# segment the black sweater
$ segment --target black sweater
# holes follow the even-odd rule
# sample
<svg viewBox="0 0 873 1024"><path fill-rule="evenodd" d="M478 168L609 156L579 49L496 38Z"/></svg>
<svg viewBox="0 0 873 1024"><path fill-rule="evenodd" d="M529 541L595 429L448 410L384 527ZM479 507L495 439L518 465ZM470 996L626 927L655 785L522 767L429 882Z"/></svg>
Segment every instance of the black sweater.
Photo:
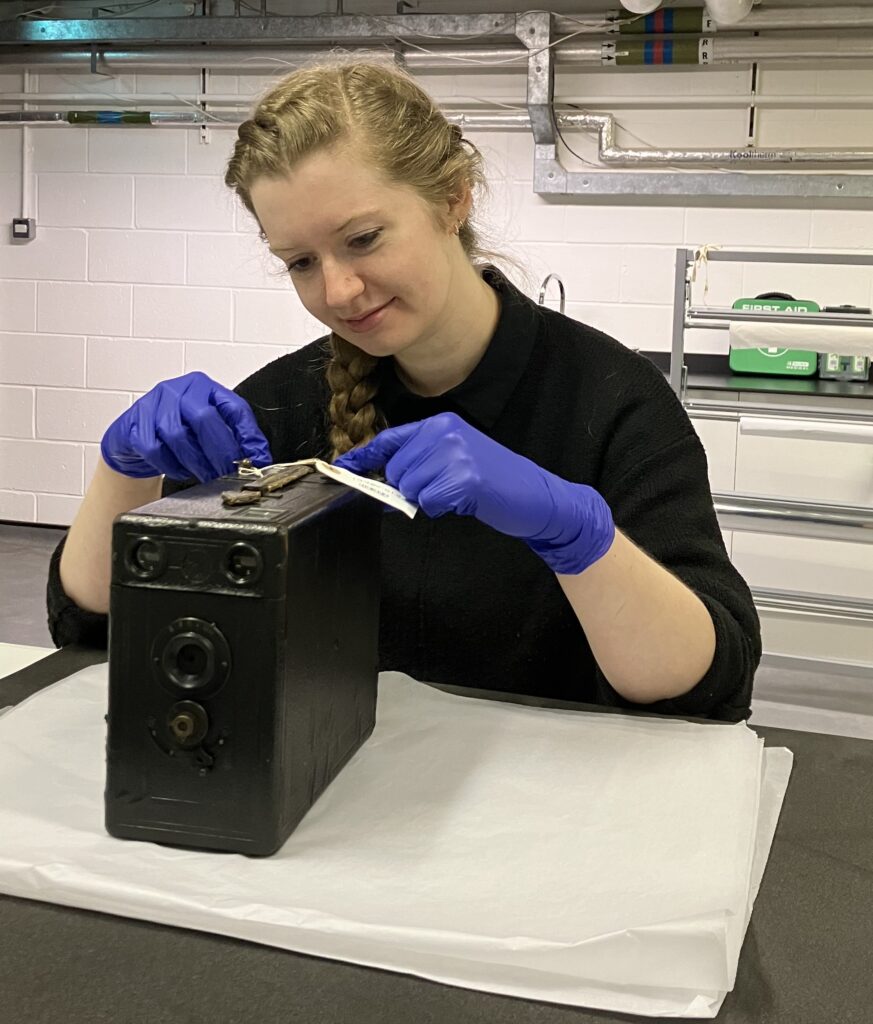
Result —
<svg viewBox="0 0 873 1024"><path fill-rule="evenodd" d="M502 444L566 479L594 486L611 506L616 526L697 594L712 615L716 634L715 660L704 678L687 695L648 706L648 710L737 721L748 717L753 676L761 654L759 623L749 589L728 558L714 512L703 448L683 407L655 365L600 332L532 302L491 267L484 276L502 299L499 323L484 358L464 382L439 397L425 398L411 393L398 381L391 358L381 361L377 403L392 427L451 410ZM610 685L596 663L584 633L552 572L522 541L501 534L469 517L413 518L390 512L383 517L383 548L380 668L401 671L421 680L622 707L631 707ZM252 406L277 462L327 455L326 337L271 362L235 388ZM62 591L58 569L63 540L52 559L48 587L49 627L57 646L75 642L106 646L107 617L78 609ZM165 480L164 494L183 486Z"/></svg>

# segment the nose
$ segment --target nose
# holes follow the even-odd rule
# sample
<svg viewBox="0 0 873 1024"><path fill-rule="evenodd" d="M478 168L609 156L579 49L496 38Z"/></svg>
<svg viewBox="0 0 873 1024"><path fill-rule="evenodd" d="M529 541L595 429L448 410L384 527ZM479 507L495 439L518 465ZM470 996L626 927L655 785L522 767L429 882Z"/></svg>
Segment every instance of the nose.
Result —
<svg viewBox="0 0 873 1024"><path fill-rule="evenodd" d="M364 292L364 284L359 276L344 262L324 260L322 264L324 299L326 306L339 315L347 313L354 308L356 299Z"/></svg>

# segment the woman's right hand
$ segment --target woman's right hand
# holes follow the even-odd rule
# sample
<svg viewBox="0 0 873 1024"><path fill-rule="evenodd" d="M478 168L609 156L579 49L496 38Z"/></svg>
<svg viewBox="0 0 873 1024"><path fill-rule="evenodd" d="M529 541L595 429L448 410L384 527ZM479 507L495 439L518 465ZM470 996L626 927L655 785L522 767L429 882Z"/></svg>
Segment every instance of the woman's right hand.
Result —
<svg viewBox="0 0 873 1024"><path fill-rule="evenodd" d="M196 477L202 483L234 472L234 460L247 458L260 467L273 462L268 443L258 426L251 408L245 400L198 370L160 383L138 400L109 426L101 442L101 456L110 468L128 477L140 478L164 475L177 481Z"/></svg>

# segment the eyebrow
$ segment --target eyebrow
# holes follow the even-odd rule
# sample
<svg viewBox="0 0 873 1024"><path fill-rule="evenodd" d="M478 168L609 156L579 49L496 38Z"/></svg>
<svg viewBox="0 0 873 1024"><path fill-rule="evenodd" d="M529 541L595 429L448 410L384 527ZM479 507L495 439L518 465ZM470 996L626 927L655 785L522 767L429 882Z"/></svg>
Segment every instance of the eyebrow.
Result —
<svg viewBox="0 0 873 1024"><path fill-rule="evenodd" d="M368 210L353 216L333 231L332 234L338 234L345 230L349 225L355 221L371 217L376 217L380 215L379 211L375 210ZM274 248L270 247L270 251L275 255L296 250L299 246L290 245Z"/></svg>

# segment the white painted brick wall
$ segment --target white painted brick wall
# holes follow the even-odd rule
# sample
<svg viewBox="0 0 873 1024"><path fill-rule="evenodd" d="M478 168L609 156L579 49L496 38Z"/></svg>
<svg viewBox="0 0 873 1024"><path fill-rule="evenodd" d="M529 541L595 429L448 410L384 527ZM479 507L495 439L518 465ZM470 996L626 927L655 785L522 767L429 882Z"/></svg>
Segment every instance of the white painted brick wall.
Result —
<svg viewBox="0 0 873 1024"><path fill-rule="evenodd" d="M222 181L237 133L215 126L206 135L187 129L56 128L30 130L37 241L23 246L0 240L0 518L63 524L73 516L99 457L99 438L120 410L159 381L198 368L231 387L266 362L323 334L325 329L302 309L281 267L262 246L255 223ZM674 249L705 244L782 249L870 249L873 211L816 208L811 201L791 210L672 201L620 202L542 198L532 193L533 145L528 133L468 132L485 155L493 197L479 212L492 245L523 264L527 276L518 282L535 298L547 272L559 273L567 289L567 313L613 335L631 347L666 350L670 344ZM558 68L557 95L569 102L608 111L610 96L738 95L748 88L749 68L728 66L703 71L628 69L616 74ZM865 270L712 264L705 301L718 306L763 290L782 290L828 303L873 303L873 276ZM619 140L678 146L746 144L746 108L714 111L618 108ZM864 112L833 111L813 118L768 111L758 119L758 141L764 145L854 144L873 124ZM763 66L758 80L759 93L870 95L873 69L836 64L810 68ZM66 69L60 74L31 74L32 86L42 92L191 93L200 89L197 74L123 74L108 78ZM466 72L420 77L438 100L457 102L485 96L523 106L525 75L515 68L495 73ZM21 128L0 132L0 222L20 214ZM214 91L255 96L270 85L269 74L210 74ZM715 331L688 331L688 350L727 352L727 337ZM492 10L489 0L439 0L439 10ZM566 141L586 159L594 153L590 137L572 131ZM2 74L0 92L21 90L21 74ZM561 0L555 9L575 13L600 6ZM271 10L291 12L291 0L271 0ZM695 302L703 302L704 273L694 285ZM522 0L507 0L502 10L527 9ZM584 166L562 147L567 167ZM322 10L314 0L292 13ZM558 290L551 288L546 302L556 307Z"/></svg>
<svg viewBox="0 0 873 1024"><path fill-rule="evenodd" d="M65 440L99 442L109 424L131 405L129 394L108 392L38 388L36 402L36 434L41 440Z"/></svg>
<svg viewBox="0 0 873 1024"><path fill-rule="evenodd" d="M88 280L95 282L122 282L152 284L185 284L186 236L180 233L142 230L118 231L94 230L89 233L88 258Z"/></svg>
<svg viewBox="0 0 873 1024"><path fill-rule="evenodd" d="M0 436L8 438L34 438L34 390L30 388L8 386L3 388L0 404Z"/></svg>

